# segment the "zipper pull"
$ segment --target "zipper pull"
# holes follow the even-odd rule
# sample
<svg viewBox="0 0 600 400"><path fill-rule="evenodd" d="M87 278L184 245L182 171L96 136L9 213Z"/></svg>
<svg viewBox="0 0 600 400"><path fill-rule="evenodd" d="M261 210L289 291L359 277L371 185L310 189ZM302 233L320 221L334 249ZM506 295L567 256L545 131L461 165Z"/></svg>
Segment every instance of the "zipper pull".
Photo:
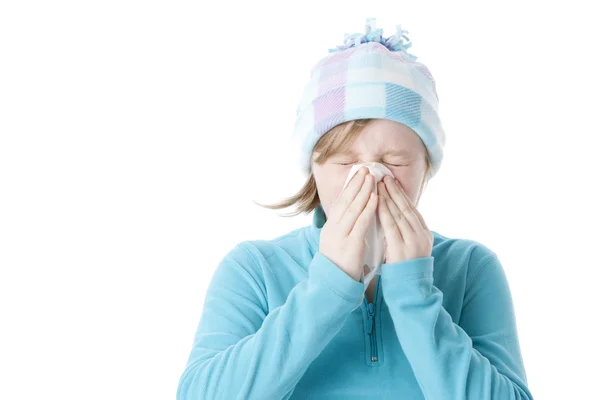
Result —
<svg viewBox="0 0 600 400"><path fill-rule="evenodd" d="M373 333L374 323L374 310L373 303L369 303L368 306L368 323L367 330L369 334L372 334Z"/></svg>

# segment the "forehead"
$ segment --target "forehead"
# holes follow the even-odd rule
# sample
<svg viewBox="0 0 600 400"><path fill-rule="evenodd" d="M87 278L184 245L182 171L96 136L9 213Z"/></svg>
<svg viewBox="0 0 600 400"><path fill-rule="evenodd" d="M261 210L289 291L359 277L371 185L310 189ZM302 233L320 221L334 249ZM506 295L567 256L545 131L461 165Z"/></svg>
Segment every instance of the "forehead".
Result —
<svg viewBox="0 0 600 400"><path fill-rule="evenodd" d="M422 141L413 129L404 124L385 119L376 119L371 121L362 129L360 133L352 143L345 151L341 148L341 153L351 155L371 154L382 155L395 155L406 156L415 155L421 152L423 145Z"/></svg>

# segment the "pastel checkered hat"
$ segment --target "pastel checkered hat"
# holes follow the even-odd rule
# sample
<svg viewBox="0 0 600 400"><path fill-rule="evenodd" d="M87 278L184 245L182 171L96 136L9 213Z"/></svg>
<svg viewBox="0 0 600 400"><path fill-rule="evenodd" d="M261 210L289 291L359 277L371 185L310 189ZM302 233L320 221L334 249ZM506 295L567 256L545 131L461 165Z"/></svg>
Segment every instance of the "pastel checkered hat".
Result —
<svg viewBox="0 0 600 400"><path fill-rule="evenodd" d="M416 61L417 57L406 51L412 45L399 24L396 34L386 39L382 37L383 30L375 28L375 18L368 18L366 24L366 34L345 34L344 45L329 50L331 54L322 59L312 68L310 80L303 92L297 111L296 123L290 144L297 163L305 175L309 176L312 151L319 138L337 125L347 121L366 118L389 119L406 125L419 135L428 151L432 166L429 179L436 174L442 162L445 134L438 116L438 98L433 77L425 65Z"/></svg>

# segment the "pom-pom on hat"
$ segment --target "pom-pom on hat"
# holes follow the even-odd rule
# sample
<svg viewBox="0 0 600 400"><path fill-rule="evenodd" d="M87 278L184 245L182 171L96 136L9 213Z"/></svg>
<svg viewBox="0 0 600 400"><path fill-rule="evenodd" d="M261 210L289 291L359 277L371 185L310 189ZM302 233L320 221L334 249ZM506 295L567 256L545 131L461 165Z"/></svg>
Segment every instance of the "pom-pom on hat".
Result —
<svg viewBox="0 0 600 400"><path fill-rule="evenodd" d="M412 45L401 25L397 25L395 35L384 38L382 29L375 29L375 18L367 18L365 33L346 34L343 45L329 50L330 54L316 63L311 71L310 80L305 87L298 107L294 131L290 143L297 162L304 175L309 176L312 151L319 138L337 125L352 120L368 118L377 118L393 120L409 127L421 138L428 152L432 165L429 178L433 177L439 169L443 158L443 149L445 142L445 134L438 116L438 98L434 80L428 68L407 51Z"/></svg>

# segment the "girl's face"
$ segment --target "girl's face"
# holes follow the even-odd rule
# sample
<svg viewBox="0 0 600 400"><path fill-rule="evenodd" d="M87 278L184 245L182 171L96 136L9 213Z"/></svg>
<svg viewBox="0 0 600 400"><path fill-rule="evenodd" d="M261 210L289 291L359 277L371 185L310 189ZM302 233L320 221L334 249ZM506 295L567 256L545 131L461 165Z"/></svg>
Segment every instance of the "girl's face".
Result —
<svg viewBox="0 0 600 400"><path fill-rule="evenodd" d="M337 154L333 155L321 165L312 162L312 168L320 201L326 216L341 193L350 169L357 163L370 162L378 162L386 166L393 174L415 205L426 169L426 149L421 140L410 128L403 124L385 119L376 119L363 128L362 132L352 145L347 154ZM317 157L319 153L315 152L313 157Z"/></svg>

